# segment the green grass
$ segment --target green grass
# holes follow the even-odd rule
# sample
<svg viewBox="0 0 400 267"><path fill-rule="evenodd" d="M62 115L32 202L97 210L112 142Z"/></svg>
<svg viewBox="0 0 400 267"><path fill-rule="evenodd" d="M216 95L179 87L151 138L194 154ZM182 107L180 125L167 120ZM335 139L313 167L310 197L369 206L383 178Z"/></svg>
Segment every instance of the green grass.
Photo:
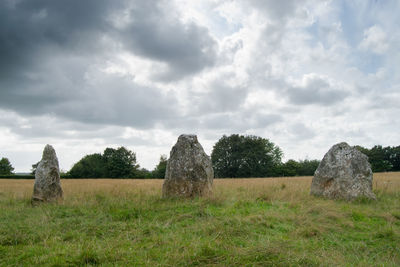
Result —
<svg viewBox="0 0 400 267"><path fill-rule="evenodd" d="M262 193L252 193L241 187L220 189L219 194L209 198L183 199L162 199L158 191L130 190L100 190L83 194L69 195L62 204L46 204L35 207L31 206L28 196L20 197L6 193L0 193L0 266L400 266L400 192L376 191L379 201L361 201L350 202L326 200L309 196L303 192L289 200L285 200L285 190L291 190L289 181L284 183L288 186L277 185Z"/></svg>

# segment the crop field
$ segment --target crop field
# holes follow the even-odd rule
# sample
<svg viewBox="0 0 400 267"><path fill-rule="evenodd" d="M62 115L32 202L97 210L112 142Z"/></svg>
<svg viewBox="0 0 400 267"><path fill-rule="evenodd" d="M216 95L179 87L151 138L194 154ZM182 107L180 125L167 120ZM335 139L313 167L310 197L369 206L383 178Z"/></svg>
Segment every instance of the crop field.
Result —
<svg viewBox="0 0 400 267"><path fill-rule="evenodd" d="M280 178L214 179L214 194L210 197L190 199L161 199L162 180L83 179L79 180L62 180L64 202L56 204L45 204L34 207L29 203L33 188L33 180L0 180L0 266L245 266L400 266L400 173L379 173L374 175L374 190L378 201L359 200L352 202L326 200L308 195L312 177Z"/></svg>

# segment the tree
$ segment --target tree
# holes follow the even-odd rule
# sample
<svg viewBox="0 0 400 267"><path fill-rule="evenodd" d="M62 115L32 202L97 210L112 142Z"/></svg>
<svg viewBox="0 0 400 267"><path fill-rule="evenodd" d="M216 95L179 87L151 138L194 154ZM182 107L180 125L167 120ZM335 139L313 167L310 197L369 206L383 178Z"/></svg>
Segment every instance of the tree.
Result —
<svg viewBox="0 0 400 267"><path fill-rule="evenodd" d="M313 176L320 163L320 160L311 160L305 159L307 160L300 160L299 163L300 166L296 175L305 176Z"/></svg>
<svg viewBox="0 0 400 267"><path fill-rule="evenodd" d="M14 169L11 164L9 160L8 159L3 157L0 161L0 175L12 175L14 170Z"/></svg>
<svg viewBox="0 0 400 267"><path fill-rule="evenodd" d="M283 172L283 176L298 176L301 168L301 164L300 163L296 161L291 159L292 160L288 160L284 165Z"/></svg>
<svg viewBox="0 0 400 267"><path fill-rule="evenodd" d="M369 163L371 164L372 171L375 172L381 172L388 171L392 170L391 155L390 156L391 151L390 147L388 148L384 148L379 145L377 145L369 149L360 146L356 146L356 148L361 152L368 156Z"/></svg>
<svg viewBox="0 0 400 267"><path fill-rule="evenodd" d="M94 154L92 154L84 156L81 160L74 164L70 171L69 172L69 176L73 177L74 178L105 178L106 176L106 166L105 161L102 155L98 153Z"/></svg>
<svg viewBox="0 0 400 267"><path fill-rule="evenodd" d="M314 175L315 170L318 168L320 161L318 160L307 160L309 159L297 161L291 159L286 162L282 164L279 164L275 169L274 177L275 176L310 176Z"/></svg>
<svg viewBox="0 0 400 267"><path fill-rule="evenodd" d="M368 154L367 155L369 158L371 163L372 169L375 172L380 172L389 171L392 169L392 165L389 160L389 156L387 153L388 151L382 148L384 147L380 146L374 146L374 147L370 149Z"/></svg>
<svg viewBox="0 0 400 267"><path fill-rule="evenodd" d="M152 173L152 177L155 178L164 178L165 176L166 169L167 163L167 156L165 155L161 155L160 158L160 160L158 164L155 168Z"/></svg>
<svg viewBox="0 0 400 267"><path fill-rule="evenodd" d="M34 175L35 175L36 170L40 162L40 161L34 164L32 164L31 174Z"/></svg>
<svg viewBox="0 0 400 267"><path fill-rule="evenodd" d="M389 148L389 153L386 154L389 154L388 161L391 163L392 167L391 171L400 171L400 146L396 146L398 147L389 147L384 149L388 150Z"/></svg>
<svg viewBox="0 0 400 267"><path fill-rule="evenodd" d="M106 148L102 154L99 153L87 155L85 156L72 167L68 174L68 176L76 178L118 178L137 177L137 170L139 169L139 165L136 164L136 157L135 153L129 150L124 147L120 147L116 149L112 148Z"/></svg>
<svg viewBox="0 0 400 267"><path fill-rule="evenodd" d="M283 154L279 147L267 139L255 136L246 136L234 134L235 135L221 137L218 142L214 145L211 157L216 177L262 177L271 176L274 174L274 170L281 162L282 154Z"/></svg>
<svg viewBox="0 0 400 267"><path fill-rule="evenodd" d="M112 178L120 178L135 177L135 171L140 167L136 163L136 156L134 152L128 150L124 147L120 147L116 149L110 148L106 148L103 154L103 157L106 163L106 173L107 177Z"/></svg>
<svg viewBox="0 0 400 267"><path fill-rule="evenodd" d="M135 171L135 175L132 177L137 178L142 178L146 179L148 178L152 178L152 172L144 168L140 168Z"/></svg>

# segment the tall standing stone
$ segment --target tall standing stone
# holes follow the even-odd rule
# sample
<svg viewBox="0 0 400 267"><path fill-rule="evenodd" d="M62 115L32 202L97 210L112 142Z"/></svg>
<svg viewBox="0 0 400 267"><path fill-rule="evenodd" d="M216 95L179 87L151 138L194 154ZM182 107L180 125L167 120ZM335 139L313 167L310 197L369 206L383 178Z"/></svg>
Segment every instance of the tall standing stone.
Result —
<svg viewBox="0 0 400 267"><path fill-rule="evenodd" d="M165 197L178 196L189 197L206 195L212 192L212 186L214 174L210 157L205 153L201 145L198 141L196 135L180 135L177 142L173 147L170 153L170 158L168 159L164 183L163 186L163 196Z"/></svg>
<svg viewBox="0 0 400 267"><path fill-rule="evenodd" d="M353 200L360 197L365 197L371 199L376 199L372 189L373 174L370 165L368 161L368 157L355 148L348 145L348 144L344 142L335 145L327 152L315 172L311 187L311 194L332 199L336 199Z"/></svg>
<svg viewBox="0 0 400 267"><path fill-rule="evenodd" d="M58 159L55 152L54 148L50 145L46 145L45 150L44 148L42 159L38 165L35 173L35 177L34 190L32 198L32 202L42 201L47 202L56 201L63 198L63 193L60 182L60 175Z"/></svg>

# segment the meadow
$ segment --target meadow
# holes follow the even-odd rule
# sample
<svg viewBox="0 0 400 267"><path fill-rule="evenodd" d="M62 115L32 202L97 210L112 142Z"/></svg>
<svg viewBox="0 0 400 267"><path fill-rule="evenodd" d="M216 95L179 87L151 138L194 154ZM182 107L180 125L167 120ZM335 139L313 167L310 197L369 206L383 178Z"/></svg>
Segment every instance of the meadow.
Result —
<svg viewBox="0 0 400 267"><path fill-rule="evenodd" d="M214 179L214 194L209 197L190 199L161 199L162 180L83 179L79 180L62 180L64 202L57 204L45 204L34 207L30 204L34 180L0 180L0 266L207 266L400 266L400 173L376 173L374 177L374 191L379 200L373 201L362 199L352 202L327 200L310 196L309 191L312 177L280 178Z"/></svg>

